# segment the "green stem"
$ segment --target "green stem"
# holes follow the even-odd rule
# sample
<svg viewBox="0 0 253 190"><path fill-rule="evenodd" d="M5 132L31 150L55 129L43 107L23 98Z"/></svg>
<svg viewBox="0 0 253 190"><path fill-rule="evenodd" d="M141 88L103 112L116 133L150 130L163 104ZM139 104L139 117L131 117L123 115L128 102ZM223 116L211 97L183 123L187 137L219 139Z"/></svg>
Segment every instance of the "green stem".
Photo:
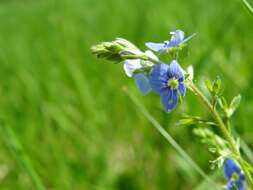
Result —
<svg viewBox="0 0 253 190"><path fill-rule="evenodd" d="M229 145L229 147L236 160L237 160L241 167L247 179L248 184L252 190L253 188L253 182L252 177L248 168L246 164L246 163L241 156L240 152L237 148L235 141L233 137L226 126L218 113L213 107L212 105L203 93L190 81L187 82L187 83L190 88L195 94L195 95L199 97L199 98L206 107L212 116L215 121L217 122L219 128L227 141Z"/></svg>
<svg viewBox="0 0 253 190"><path fill-rule="evenodd" d="M122 58L127 59L141 59L141 60L153 62L154 64L158 64L161 62L159 61L158 61L152 58L147 56L146 54L141 54L143 55L121 55Z"/></svg>
<svg viewBox="0 0 253 190"><path fill-rule="evenodd" d="M34 185L35 189L40 190L45 190L46 188L44 186L40 177L32 165L32 164L29 158L25 152L21 144L15 134L13 130L8 126L5 126L7 125L1 123L1 125L0 123L2 137L3 137L8 147L16 158L17 160L23 167L27 173L31 178Z"/></svg>
<svg viewBox="0 0 253 190"><path fill-rule="evenodd" d="M198 172L213 188L213 189L220 190L221 188L204 172L198 165L184 150L173 138L158 122L146 109L137 99L134 95L129 92L126 88L123 89L125 92L133 102L139 109L142 114L150 121L155 128L170 144L182 157L183 158Z"/></svg>

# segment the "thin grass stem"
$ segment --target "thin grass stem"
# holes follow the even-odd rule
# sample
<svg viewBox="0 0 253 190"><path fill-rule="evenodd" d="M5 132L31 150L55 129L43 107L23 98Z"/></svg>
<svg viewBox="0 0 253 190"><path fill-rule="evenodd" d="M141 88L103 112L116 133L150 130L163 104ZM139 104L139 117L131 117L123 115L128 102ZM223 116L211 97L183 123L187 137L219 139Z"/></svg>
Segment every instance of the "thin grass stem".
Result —
<svg viewBox="0 0 253 190"><path fill-rule="evenodd" d="M31 178L32 181L36 190L44 190L46 189L40 177L34 168L28 156L25 152L22 146L14 132L11 128L12 127L7 126L3 123L1 123L0 126L0 132L3 139L6 144L11 152L14 156L18 162L24 169Z"/></svg>
<svg viewBox="0 0 253 190"><path fill-rule="evenodd" d="M148 121L152 123L153 127L162 135L177 152L192 166L192 168L196 170L210 185L217 190L221 190L223 188L221 188L204 172L198 165L184 150L173 138L159 123L147 110L138 100L136 97L125 88L123 88L123 89L127 95L137 107L140 111L145 117Z"/></svg>

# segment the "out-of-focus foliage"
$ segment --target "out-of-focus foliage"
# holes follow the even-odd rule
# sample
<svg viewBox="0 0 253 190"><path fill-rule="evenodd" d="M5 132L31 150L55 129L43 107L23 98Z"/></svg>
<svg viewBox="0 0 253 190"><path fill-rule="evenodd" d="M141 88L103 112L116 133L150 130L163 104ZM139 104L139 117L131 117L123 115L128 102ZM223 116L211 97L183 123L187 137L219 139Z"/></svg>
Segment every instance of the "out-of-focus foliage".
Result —
<svg viewBox="0 0 253 190"><path fill-rule="evenodd" d="M122 90L122 86L127 86L140 100L157 119L207 173L211 174L208 161L212 159L206 149L192 133L192 127L179 127L175 125L182 111L197 115L205 115L194 96L189 91L183 104L172 113L168 114L163 111L157 95L152 94L145 97L141 96L132 80L125 76L121 66L99 61L91 55L90 46L101 41L109 41L117 37L123 37L133 42L143 49L146 41L162 41L169 38L169 31L180 28L188 34L197 33L196 37L190 42L189 55L180 62L184 66L191 64L195 67L195 80L203 86L206 78L214 78L218 75L222 77L224 94L230 99L240 93L242 97L240 106L234 116L233 124L240 135L251 145L253 131L251 120L253 113L253 90L252 86L253 54L253 21L237 0L194 0L190 1L180 0L175 1L159 0L31 0L0 1L0 116L8 125L12 127L23 146L33 165L48 189L66 190L75 189L152 190L174 189L191 190L201 184L202 189L206 189L201 177L173 150L136 108ZM7 190L16 189L25 190L34 188L30 178L1 139L0 160L0 189Z"/></svg>

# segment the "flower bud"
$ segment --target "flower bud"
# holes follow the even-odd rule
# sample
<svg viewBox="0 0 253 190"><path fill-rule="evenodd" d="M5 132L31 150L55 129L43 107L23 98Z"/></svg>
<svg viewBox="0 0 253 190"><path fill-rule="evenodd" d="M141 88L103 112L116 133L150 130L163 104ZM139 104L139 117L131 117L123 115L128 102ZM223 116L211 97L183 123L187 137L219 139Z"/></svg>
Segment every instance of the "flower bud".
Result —
<svg viewBox="0 0 253 190"><path fill-rule="evenodd" d="M134 45L130 42L122 38L116 38L114 41L110 42L103 42L99 44L92 46L91 49L92 53L96 55L98 59L99 58L104 59L111 61L117 62L118 63L123 61L127 59L134 59L139 58L145 54L141 51Z"/></svg>

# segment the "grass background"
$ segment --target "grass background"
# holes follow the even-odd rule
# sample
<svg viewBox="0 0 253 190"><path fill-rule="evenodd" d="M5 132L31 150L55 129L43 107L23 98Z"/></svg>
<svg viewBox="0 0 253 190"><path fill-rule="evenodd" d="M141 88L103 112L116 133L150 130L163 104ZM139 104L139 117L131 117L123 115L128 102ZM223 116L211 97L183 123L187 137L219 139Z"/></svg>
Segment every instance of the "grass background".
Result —
<svg viewBox="0 0 253 190"><path fill-rule="evenodd" d="M90 46L101 41L109 41L117 37L123 37L133 42L143 49L145 41L162 41L168 39L168 32L179 28L185 31L188 35L195 32L198 34L190 43L189 55L181 61L182 66L194 65L196 82L201 84L205 77L215 78L219 74L224 82L224 94L230 99L239 93L243 96L242 103L233 120L233 125L241 136L249 145L253 146L252 136L253 94L252 84L253 36L252 19L243 8L238 0L194 0L190 1L180 0L175 1L167 0L35 0L0 0L0 115L5 124L12 129L23 146L26 155L48 189L66 190L73 189L102 190L106 189L119 190L158 190L173 189L185 190L198 189L209 189L210 186L199 187L203 179L165 141L139 111L122 90L122 86L126 86L147 108L150 112L208 174L213 175L207 160L214 159L192 134L192 128L174 126L182 111L196 115L205 114L195 97L188 93L186 101L170 114L164 113L158 96L151 94L144 98L135 87L134 82L125 76L121 66L97 60L90 53ZM2 131L0 142L0 189L7 190L17 189L22 190L35 189L30 177L10 149L10 138ZM218 172L217 183L224 183L221 172Z"/></svg>

